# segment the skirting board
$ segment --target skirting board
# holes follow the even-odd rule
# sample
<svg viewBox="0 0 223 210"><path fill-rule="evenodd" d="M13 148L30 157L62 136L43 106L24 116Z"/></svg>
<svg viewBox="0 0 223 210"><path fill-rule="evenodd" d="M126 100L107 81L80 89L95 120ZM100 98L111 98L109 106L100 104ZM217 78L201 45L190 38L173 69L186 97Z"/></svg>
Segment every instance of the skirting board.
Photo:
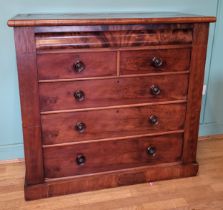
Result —
<svg viewBox="0 0 223 210"><path fill-rule="evenodd" d="M9 161L12 162L12 161L14 162L18 162L18 160L23 159L24 155L23 144L21 143L17 144L5 145L0 145L0 163L9 162Z"/></svg>
<svg viewBox="0 0 223 210"><path fill-rule="evenodd" d="M201 123L199 130L199 136L206 136L221 135L221 133L223 137L223 124L211 123L204 124L206 123L202 124Z"/></svg>

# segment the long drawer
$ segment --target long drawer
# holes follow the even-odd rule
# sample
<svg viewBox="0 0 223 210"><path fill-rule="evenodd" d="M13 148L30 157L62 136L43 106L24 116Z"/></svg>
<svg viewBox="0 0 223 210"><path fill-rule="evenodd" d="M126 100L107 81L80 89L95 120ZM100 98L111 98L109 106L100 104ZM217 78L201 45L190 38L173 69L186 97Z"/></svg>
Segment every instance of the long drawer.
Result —
<svg viewBox="0 0 223 210"><path fill-rule="evenodd" d="M101 172L106 171L122 169L146 165L152 164L173 162L181 160L182 146L182 134L176 134L174 135L170 135L147 138L132 139L120 141L108 141L93 143L83 144L64 146L44 148L43 152L44 156L44 160L45 178L54 178Z"/></svg>
<svg viewBox="0 0 223 210"><path fill-rule="evenodd" d="M102 26L105 30L101 31L101 26L94 26L89 27L83 26L85 31L81 32L63 32L59 31L59 33L44 33L36 34L36 47L38 51L41 50L63 49L104 48L113 48L127 47L161 45L181 44L185 44L192 43L193 37L193 24L161 24L159 25L149 24L146 25L110 25ZM125 28L128 27L128 30Z"/></svg>
<svg viewBox="0 0 223 210"><path fill-rule="evenodd" d="M86 81L64 82L40 83L39 87L40 101L40 108L42 112L47 111L78 109L96 107L101 107L119 105L124 105L144 103L169 101L178 100L185 100L187 95L188 85L188 74L181 74L177 75L172 75L148 77L125 78L111 79L98 80Z"/></svg>
<svg viewBox="0 0 223 210"><path fill-rule="evenodd" d="M112 76L116 75L117 59L116 52L111 51L109 52L89 52L67 53L47 53L37 55L37 59L38 77L40 80L61 79L82 78L95 77ZM102 58L106 58L103 61Z"/></svg>
<svg viewBox="0 0 223 210"><path fill-rule="evenodd" d="M186 109L186 104L171 104L169 105L158 105L138 107L115 109L91 111L76 112L44 115L41 117L42 125L42 132L43 144L54 144L68 142L79 142L87 140L94 140L108 138L122 137L136 135L149 134L170 131L179 130L184 128L184 124Z"/></svg>

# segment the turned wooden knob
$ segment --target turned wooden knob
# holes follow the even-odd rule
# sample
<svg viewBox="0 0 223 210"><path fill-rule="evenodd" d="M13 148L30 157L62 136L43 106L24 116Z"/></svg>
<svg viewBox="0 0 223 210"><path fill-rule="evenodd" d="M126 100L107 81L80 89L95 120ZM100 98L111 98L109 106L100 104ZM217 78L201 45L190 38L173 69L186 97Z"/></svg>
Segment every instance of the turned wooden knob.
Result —
<svg viewBox="0 0 223 210"><path fill-rule="evenodd" d="M150 88L151 94L155 96L156 96L160 95L161 91L159 87L160 86L154 85L153 84Z"/></svg>
<svg viewBox="0 0 223 210"><path fill-rule="evenodd" d="M150 124L155 125L159 124L158 123L158 117L154 115L151 115L149 118L149 120Z"/></svg>
<svg viewBox="0 0 223 210"><path fill-rule="evenodd" d="M82 154L78 154L76 157L76 161L77 165L84 165L86 161L86 157Z"/></svg>
<svg viewBox="0 0 223 210"><path fill-rule="evenodd" d="M74 70L76 73L80 73L80 72L84 71L85 67L85 64L81 61L76 61L73 66Z"/></svg>
<svg viewBox="0 0 223 210"><path fill-rule="evenodd" d="M147 151L148 155L153 156L157 155L156 154L156 148L152 146L151 146L147 148Z"/></svg>
<svg viewBox="0 0 223 210"><path fill-rule="evenodd" d="M164 64L164 62L161 58L157 57L153 57L152 62L152 66L159 70Z"/></svg>
<svg viewBox="0 0 223 210"><path fill-rule="evenodd" d="M79 132L80 133L84 133L84 132L86 129L86 124L82 122L78 122L75 126L75 130Z"/></svg>
<svg viewBox="0 0 223 210"><path fill-rule="evenodd" d="M76 100L77 101L82 102L80 101L84 101L85 97L85 95L84 91L80 90L78 90L74 92L74 97Z"/></svg>

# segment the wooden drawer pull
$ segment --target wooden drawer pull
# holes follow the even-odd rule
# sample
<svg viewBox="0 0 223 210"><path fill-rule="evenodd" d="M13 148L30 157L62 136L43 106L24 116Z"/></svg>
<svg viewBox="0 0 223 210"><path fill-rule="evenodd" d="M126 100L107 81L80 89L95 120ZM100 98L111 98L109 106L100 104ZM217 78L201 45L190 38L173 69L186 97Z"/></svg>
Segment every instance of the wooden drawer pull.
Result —
<svg viewBox="0 0 223 210"><path fill-rule="evenodd" d="M75 100L80 102L85 100L85 95L84 91L80 90L78 90L74 92L74 98L77 99Z"/></svg>
<svg viewBox="0 0 223 210"><path fill-rule="evenodd" d="M152 66L156 68L157 70L161 70L161 67L163 67L165 62L160 58L158 57L153 57L152 62Z"/></svg>
<svg viewBox="0 0 223 210"><path fill-rule="evenodd" d="M79 132L80 133L84 133L86 129L86 124L82 122L78 122L75 126L75 130Z"/></svg>
<svg viewBox="0 0 223 210"><path fill-rule="evenodd" d="M147 151L148 155L153 156L153 158L156 154L156 147L150 146L147 148Z"/></svg>
<svg viewBox="0 0 223 210"><path fill-rule="evenodd" d="M80 72L84 71L85 67L85 65L81 60L80 62L79 60L75 62L73 66L75 72L78 73L82 73Z"/></svg>
<svg viewBox="0 0 223 210"><path fill-rule="evenodd" d="M152 95L156 96L160 95L161 91L159 87L160 86L154 85L153 84L150 88L151 92Z"/></svg>
<svg viewBox="0 0 223 210"><path fill-rule="evenodd" d="M77 165L81 165L80 166L85 164L86 161L86 157L82 154L78 154L76 157L76 161Z"/></svg>
<svg viewBox="0 0 223 210"><path fill-rule="evenodd" d="M158 118L157 116L153 115L152 114L149 118L149 120L150 124L155 125L157 125L159 123Z"/></svg>

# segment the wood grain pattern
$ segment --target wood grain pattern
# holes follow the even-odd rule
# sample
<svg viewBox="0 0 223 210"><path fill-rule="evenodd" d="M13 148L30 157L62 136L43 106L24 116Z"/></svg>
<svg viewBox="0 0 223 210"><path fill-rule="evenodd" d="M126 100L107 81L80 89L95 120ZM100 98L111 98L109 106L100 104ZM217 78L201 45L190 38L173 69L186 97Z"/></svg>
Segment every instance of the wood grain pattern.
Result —
<svg viewBox="0 0 223 210"><path fill-rule="evenodd" d="M183 74L181 75L174 75L149 77L131 78L108 79L106 80L78 81L72 82L50 83L42 83L39 85L40 99L40 108L42 112L47 111L73 109L95 107L109 106L118 105L124 105L136 103L155 102L178 100L186 99L188 82L188 74ZM85 100L80 102L75 100L73 95L76 90L82 90L85 94ZM150 91L151 85L158 85L161 91L160 95L156 96L152 95ZM176 85L180 83L180 86Z"/></svg>
<svg viewBox="0 0 223 210"><path fill-rule="evenodd" d="M182 134L176 134L178 135L173 135L157 137L134 139L119 141L99 142L97 143L81 144L70 146L58 147L44 148L44 158L45 178L51 178L64 177L68 176L92 173L122 169L145 165L149 164L162 163L172 162L179 161L181 157L182 147ZM78 154L83 154L86 158L86 163L83 165L77 165L75 159ZM156 147L156 155L152 156L147 153L147 148L151 146Z"/></svg>
<svg viewBox="0 0 223 210"><path fill-rule="evenodd" d="M80 25L95 25L100 24L98 25L115 24L134 24L169 23L182 23L205 22L215 22L216 18L212 16L197 16L195 15L169 12L165 12L159 13L160 12L153 13L155 12L149 13L100 13L66 14L26 14L18 15L10 20L8 21L8 25L13 27L30 26L47 26Z"/></svg>
<svg viewBox="0 0 223 210"><path fill-rule="evenodd" d="M69 53L61 54L63 53L53 54L42 54L37 56L37 60L38 76L39 80L59 79L80 78L86 77L85 78L98 76L102 77L107 76L113 76L117 74L116 69L117 58L116 57L116 52L109 51L111 52L91 52L73 53ZM79 61L81 61L85 67L83 71L79 72L75 72L74 65ZM103 63L102 60L103 57L107 59Z"/></svg>
<svg viewBox="0 0 223 210"><path fill-rule="evenodd" d="M140 73L136 74L120 75L118 75L119 71L117 67L117 75L115 76L108 76L86 77L80 78L62 79L52 79L46 80L46 79L37 81L40 83L49 83L66 82L83 81L92 80L96 80L113 79L126 78L130 78L150 76L162 76L177 75L188 74L190 73L188 69L188 71L184 71L168 72L159 72L139 74Z"/></svg>
<svg viewBox="0 0 223 210"><path fill-rule="evenodd" d="M181 29L170 27L166 29L162 29L158 30L155 26L150 30L135 30L133 25L131 30L119 30L118 27L116 31L106 31L88 32L77 32L55 33L42 33L36 34L36 46L37 50L59 49L94 48L116 48L123 47L146 46L156 45L181 44L188 44L192 42L192 32L191 28L187 29Z"/></svg>
<svg viewBox="0 0 223 210"><path fill-rule="evenodd" d="M1 187L0 194L0 202L4 210L13 210L18 208L25 210L31 209L36 210L42 209L46 210L59 209L57 210L72 209L96 210L101 209L118 210L116 209L128 210L139 209L143 210L156 208L156 210L169 210L174 208L179 210L196 209L208 210L213 209L220 210L223 205L223 186L222 182L223 164L223 143L222 138L215 139L215 136L209 136L208 140L198 142L198 160L200 164L199 173L196 177L178 179L172 180L147 183L115 188L75 194L45 199L37 200L33 202L25 202L23 192L24 167L24 162L19 162L0 164L0 169L1 173L0 178ZM43 188L31 186L27 188L29 198L33 196L35 197L39 195L51 196L56 190L59 195L77 190L76 185L78 182L84 189L83 184L90 183L84 180L73 182L74 178L69 180L61 181L47 182ZM47 192L51 183L53 185L49 188L53 191L48 195ZM35 193L38 189L45 189L39 194ZM67 182L66 187L61 188L63 182ZM74 187L68 188L72 182ZM174 170L172 165L172 173L178 170ZM155 175L160 175L164 173L158 173ZM152 167L149 169L151 173ZM141 175L138 175L138 180ZM95 178L96 181L100 180ZM58 184L56 188L56 183Z"/></svg>
<svg viewBox="0 0 223 210"><path fill-rule="evenodd" d="M60 26L61 27L53 26L38 26L34 28L36 34L54 33L58 33L58 32L62 33L73 32L98 32L111 31L109 32L116 31L127 31L131 30L136 31L149 30L147 31L156 30L154 29L159 30L173 29L171 30L180 29L184 30L187 29L193 29L193 24L191 23L181 23L177 24L127 24L121 25L117 24L101 25L80 25Z"/></svg>
<svg viewBox="0 0 223 210"><path fill-rule="evenodd" d="M170 105L158 105L128 108L104 110L79 112L43 115L41 119L43 144L55 144L67 142L79 142L89 140L95 140L107 138L123 137L127 136L143 134L149 134L183 129L184 125L186 108L185 104L174 104ZM75 129L75 125L81 122L87 126L85 130L82 134ZM158 124L154 125L149 122L149 117L153 115L158 118ZM98 122L94 122L96 118Z"/></svg>
<svg viewBox="0 0 223 210"><path fill-rule="evenodd" d="M34 37L33 28L18 28L14 29L15 35L15 43L17 60L18 76L19 80L20 96L21 107L22 117L22 125L26 127L39 126L40 120L39 108L38 91L37 72L35 63L36 61L36 57L35 53L36 53Z"/></svg>
<svg viewBox="0 0 223 210"><path fill-rule="evenodd" d="M8 22L10 26L15 26L15 40L16 44L22 112L26 167L25 198L28 200L59 195L158 180L192 176L197 175L198 167L196 157L199 117L209 22L215 21L215 17L207 17L176 14L164 14L158 18L156 14L77 14L73 15L69 14L58 17L50 15L20 15ZM76 67L77 72L86 69L78 76L73 76L72 65L80 59L84 64L80 62ZM151 68L151 61L156 56L156 66L161 67L159 72ZM79 130L85 129L82 134L76 133L73 128L79 122ZM148 119L152 114L154 125L148 124Z"/></svg>
<svg viewBox="0 0 223 210"><path fill-rule="evenodd" d="M129 185L142 183L147 182L151 182L159 180L163 180L176 178L180 178L194 176L197 174L198 168L198 164L193 164L169 163L171 164L164 164L151 166L132 168L124 170L111 171L106 173L92 174L80 177L73 178L65 180L58 180L37 185L31 186L27 186L25 189L25 200L31 200L67 194L83 192L91 190L97 190L107 188ZM148 183L145 184L148 186Z"/></svg>
<svg viewBox="0 0 223 210"><path fill-rule="evenodd" d="M190 48L185 48L187 49L176 49L154 50L148 50L122 51L120 55L120 74L124 75L133 74L141 74L156 73L169 72L184 71L189 70L190 66L190 59L191 53ZM162 66L158 67L154 67L153 64L153 59L156 58L162 61Z"/></svg>
<svg viewBox="0 0 223 210"><path fill-rule="evenodd" d="M40 118L38 88L37 71L35 63L36 61L36 53L34 35L33 28L26 27L24 28L15 28L15 38L17 58L18 74L19 79L20 97L22 115L23 135L25 152L26 168L26 180L27 184L37 184L43 182L43 167L42 152L41 141Z"/></svg>
<svg viewBox="0 0 223 210"><path fill-rule="evenodd" d="M153 137L158 136L162 136L174 134L180 134L184 133L184 130L172 130L174 131L169 131L153 133L141 134L128 136L120 137L108 138L92 140L88 140L79 142L68 142L60 143L56 144L42 145L43 148L58 147L64 146L75 145L81 143L90 143L94 142L95 143L104 141L117 141L135 138Z"/></svg>
<svg viewBox="0 0 223 210"><path fill-rule="evenodd" d="M192 57L191 64L188 95L187 115L186 117L185 126L184 147L183 160L185 163L196 162L197 141L198 139L199 125L201 106L202 93L204 76L205 65L207 45L208 39L209 24L194 24L194 31Z"/></svg>
<svg viewBox="0 0 223 210"><path fill-rule="evenodd" d="M56 53L56 54L60 53L64 54L65 53L73 53L92 52L109 52L118 51L116 52L123 51L148 50L154 50L177 49L188 48L192 48L192 43L190 43L188 44L169 45L157 45L145 46L125 47L121 47L117 49L105 48L91 48L85 49L87 48L69 49L55 49L43 50L39 50L35 53L37 53L37 55L48 54L52 54Z"/></svg>

